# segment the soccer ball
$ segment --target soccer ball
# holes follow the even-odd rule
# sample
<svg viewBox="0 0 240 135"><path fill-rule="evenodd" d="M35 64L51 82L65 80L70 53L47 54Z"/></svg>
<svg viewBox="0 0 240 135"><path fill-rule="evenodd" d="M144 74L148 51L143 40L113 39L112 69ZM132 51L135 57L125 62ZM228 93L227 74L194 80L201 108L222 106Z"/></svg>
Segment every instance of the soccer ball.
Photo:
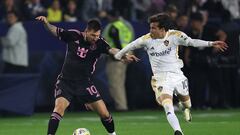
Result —
<svg viewBox="0 0 240 135"><path fill-rule="evenodd" d="M74 135L90 135L90 133L88 129L84 128L79 128L75 130L73 134Z"/></svg>

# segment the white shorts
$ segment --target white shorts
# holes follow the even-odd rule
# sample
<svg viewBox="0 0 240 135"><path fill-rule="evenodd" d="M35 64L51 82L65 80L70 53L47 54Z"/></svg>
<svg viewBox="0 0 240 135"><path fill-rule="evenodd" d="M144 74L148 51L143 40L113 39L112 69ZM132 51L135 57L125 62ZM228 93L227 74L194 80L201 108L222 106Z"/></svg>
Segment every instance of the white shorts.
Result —
<svg viewBox="0 0 240 135"><path fill-rule="evenodd" d="M151 84L153 89L155 93L156 99L162 94L167 94L173 96L173 94L186 96L189 95L188 79L184 76L182 72L177 73L171 72L163 72L156 75L152 76Z"/></svg>

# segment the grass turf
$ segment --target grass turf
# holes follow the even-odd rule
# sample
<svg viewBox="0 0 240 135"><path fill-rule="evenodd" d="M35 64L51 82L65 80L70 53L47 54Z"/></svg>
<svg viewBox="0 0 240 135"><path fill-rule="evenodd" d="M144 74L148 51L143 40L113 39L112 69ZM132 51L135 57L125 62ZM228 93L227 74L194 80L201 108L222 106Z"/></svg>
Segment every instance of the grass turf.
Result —
<svg viewBox="0 0 240 135"><path fill-rule="evenodd" d="M192 115L193 117L193 123L187 123L185 122L181 113L177 112L178 117L183 130L186 135L240 135L240 110L216 110L212 111L193 111ZM118 112L112 113L115 123L116 130L119 135L173 135L173 131L167 122L165 115L163 111L159 111L143 110L145 111ZM0 117L0 135L46 135L48 120L50 113L37 113L30 117ZM60 125L58 130L57 135L71 135L75 128L83 127L89 129L92 135L107 135L107 134L100 121L98 117L95 113L91 112L81 112L77 113L66 113Z"/></svg>

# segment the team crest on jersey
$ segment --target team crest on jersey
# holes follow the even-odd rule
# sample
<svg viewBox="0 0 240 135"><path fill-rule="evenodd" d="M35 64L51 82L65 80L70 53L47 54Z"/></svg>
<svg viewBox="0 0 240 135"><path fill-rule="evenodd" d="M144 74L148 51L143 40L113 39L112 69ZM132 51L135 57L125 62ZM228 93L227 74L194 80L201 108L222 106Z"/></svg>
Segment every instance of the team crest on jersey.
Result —
<svg viewBox="0 0 240 135"><path fill-rule="evenodd" d="M165 40L164 43L165 46L168 46L169 45L169 41L167 40Z"/></svg>
<svg viewBox="0 0 240 135"><path fill-rule="evenodd" d="M90 50L96 50L97 48L96 44L92 44L90 47Z"/></svg>

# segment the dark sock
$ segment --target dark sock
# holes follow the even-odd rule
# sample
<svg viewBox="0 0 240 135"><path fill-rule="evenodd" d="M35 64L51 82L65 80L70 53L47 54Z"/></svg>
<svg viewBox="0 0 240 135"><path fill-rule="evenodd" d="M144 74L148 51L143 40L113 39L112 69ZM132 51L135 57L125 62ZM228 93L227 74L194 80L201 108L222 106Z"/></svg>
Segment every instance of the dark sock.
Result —
<svg viewBox="0 0 240 135"><path fill-rule="evenodd" d="M55 112L53 112L50 118L48 125L48 131L47 135L55 135L56 132L60 121L62 118L62 117L59 113Z"/></svg>
<svg viewBox="0 0 240 135"><path fill-rule="evenodd" d="M111 114L108 118L102 119L101 120L101 121L105 128L108 132L109 133L113 133L115 129L114 128L114 122L112 117Z"/></svg>

